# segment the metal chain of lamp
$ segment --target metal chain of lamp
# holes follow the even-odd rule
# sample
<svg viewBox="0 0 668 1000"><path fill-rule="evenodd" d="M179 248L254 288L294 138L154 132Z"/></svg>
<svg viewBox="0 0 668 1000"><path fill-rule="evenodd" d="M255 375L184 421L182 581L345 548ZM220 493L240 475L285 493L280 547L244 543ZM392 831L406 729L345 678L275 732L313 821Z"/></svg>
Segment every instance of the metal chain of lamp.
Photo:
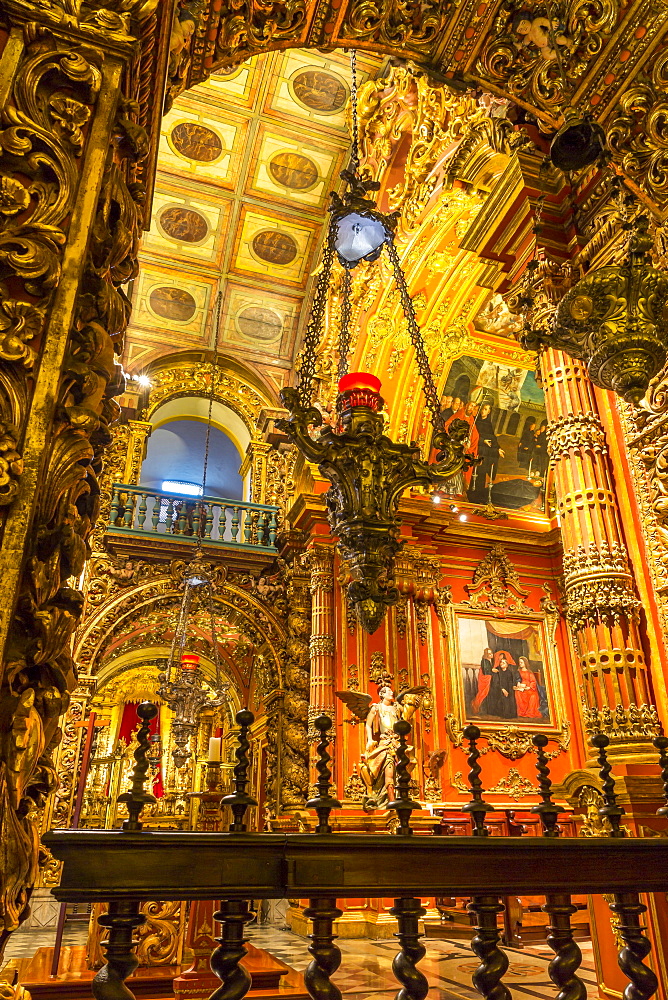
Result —
<svg viewBox="0 0 668 1000"><path fill-rule="evenodd" d="M380 213L370 193L380 189L379 183L361 178L358 134L356 52L351 52L351 155L349 167L340 174L346 185L342 195L331 193L329 225L298 372L298 387L282 389L281 399L290 417L275 423L332 484L326 496L329 522L351 577L347 594L361 624L370 634L377 629L388 607L397 601L400 595L394 583L394 560L401 545L397 503L406 489L442 484L475 460L466 454L466 442L470 429L466 421L454 420L446 430L443 425L438 392L394 240L398 216ZM395 443L385 435L380 379L368 372L347 373L352 344L352 270L362 261L375 262L386 248L415 355L434 429L432 444L438 450L434 464L422 460L418 446ZM343 268L336 426L323 426L322 415L312 404L318 349L324 334L324 321L335 261ZM318 437L313 437L310 430L317 429Z"/></svg>
<svg viewBox="0 0 668 1000"><path fill-rule="evenodd" d="M200 527L204 522L204 500L196 505L192 526L196 536L195 556L185 567L181 585L182 595L166 672L160 675L161 685L157 693L175 713L172 725L173 748L172 755L177 767L183 767L192 756L190 742L197 729L199 716L203 711L217 708L227 702L229 685L222 682L215 616L214 596L215 589L208 566L204 563ZM199 655L185 651L192 625L191 616L194 606L203 610L208 616L215 673L215 685L212 698L205 686ZM215 337L202 476L202 497L206 496L206 488L217 364L222 293L218 292L214 321Z"/></svg>

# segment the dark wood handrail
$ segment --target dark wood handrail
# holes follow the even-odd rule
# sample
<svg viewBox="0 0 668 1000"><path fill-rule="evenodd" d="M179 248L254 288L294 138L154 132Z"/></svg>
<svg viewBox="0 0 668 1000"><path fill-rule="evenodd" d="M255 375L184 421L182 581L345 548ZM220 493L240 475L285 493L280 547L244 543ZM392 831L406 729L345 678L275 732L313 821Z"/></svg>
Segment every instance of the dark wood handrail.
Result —
<svg viewBox="0 0 668 1000"><path fill-rule="evenodd" d="M514 894L648 892L668 891L668 845L662 837L649 839L506 837L489 838L336 834L246 834L146 831L136 834L104 830L58 831L44 835L44 843L57 859L64 862L61 884L52 890L57 899L72 902L120 899L219 899L221 895L260 898L309 897L473 895L477 893Z"/></svg>

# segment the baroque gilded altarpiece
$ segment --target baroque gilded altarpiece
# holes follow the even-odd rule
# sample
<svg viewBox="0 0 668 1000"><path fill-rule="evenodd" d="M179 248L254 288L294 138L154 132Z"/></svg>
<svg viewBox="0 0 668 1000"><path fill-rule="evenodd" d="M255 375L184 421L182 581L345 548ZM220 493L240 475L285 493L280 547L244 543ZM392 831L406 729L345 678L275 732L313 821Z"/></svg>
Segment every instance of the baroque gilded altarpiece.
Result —
<svg viewBox="0 0 668 1000"><path fill-rule="evenodd" d="M122 385L113 352L118 353L130 307L120 287L135 275L137 242L150 196L163 79L169 74L169 95L249 56L279 46L351 45L408 57L439 72L459 88L472 83L534 114L547 130L559 122L561 94L542 49L513 36L513 4L426 5L417 29L395 3L378 4L369 18L359 0L340 5L298 3L247 6L232 13L210 8L190 47L173 36L170 5L52 5L2 4L3 131L2 472L2 574L7 596L2 610L4 743L2 752L3 938L26 916L27 890L37 877L38 848L35 819L55 781L51 754L60 739L58 721L77 682L68 643L83 608L78 588L101 498L99 478ZM655 701L664 709L660 670L666 656L656 632L641 636L634 585L639 557L625 542L612 495L609 455L596 407L610 407L593 394L578 366L552 356L543 363L560 516L567 526L575 510L587 508L592 523L613 507L604 545L572 533L566 569L566 616L577 641L590 724L605 724L623 747L641 745L655 730ZM424 132L410 147L410 181L391 195L404 214L404 249L421 243L430 293L427 258L433 256L431 278L466 264L479 301L426 295L437 358L467 347L473 317L491 289L506 292L530 256L532 213L539 191L537 163L512 131L484 113L465 130L447 123L470 109L461 93L426 88L422 77L404 86L421 90ZM275 618L276 646L285 649L287 703L271 703L291 721L285 782L296 808L308 792L308 669L318 682L312 708L333 706L332 649L323 622L335 614L338 637L358 644L338 683L367 684L365 672L400 662L390 643L404 643L411 681L428 677L436 691L435 663L443 661L441 566L424 579L424 548L437 544L420 526L425 501L406 500L405 512L419 546L399 604L390 614L386 644L351 636L351 619L342 612L337 565L322 570L323 553L304 556L304 539L289 538L285 557L287 605ZM614 163L661 223L667 208L662 180L667 144L663 122L666 59L664 6L649 0L628 6L601 0L592 15L575 2L564 9L564 61L571 102L590 108L609 130ZM560 266L576 257L585 268L614 252L615 219L603 182L592 172L576 179L568 197L558 179L550 178L545 244ZM391 412L392 429L404 440L419 437L419 401L405 349L390 343L382 328L398 305L379 294L378 322L359 349L359 357L384 369L390 351L398 404ZM652 542L662 544L662 384L659 380L635 451L650 474L645 518ZM453 186L451 204L459 245L435 248L415 226L442 181ZM621 671L600 659L601 629L608 629L610 650L621 648L633 655L621 715L608 721L604 696ZM390 165L403 128L412 129L411 118L378 133L373 155ZM322 506L303 503L292 519L296 528L322 523ZM170 573L150 573L144 585L174 603ZM568 491L573 468L597 477L597 491ZM552 580L558 574L546 539L537 576ZM586 613L577 593L594 579L597 590L596 610ZM512 527L491 521L485 548L499 535L517 545ZM487 225L505 209L515 213L512 234ZM435 519L447 543L458 538L456 525L446 516ZM438 704L422 711L421 727L441 725ZM357 302L362 317L376 304L373 285ZM354 775L339 757L340 773L354 800ZM77 736L67 732L60 760L74 753ZM433 733L429 747L460 753ZM547 301L554 303L559 286L546 275ZM475 546L459 582L472 580ZM654 681L644 662L645 645L652 646ZM592 220L608 211L607 238ZM250 583L240 582L235 597L248 602ZM529 125L527 132L540 146L541 130ZM62 787L60 802L71 801L71 785ZM575 413L569 425L559 421L562 412ZM436 761L427 777L438 785ZM418 288L419 267L409 278ZM447 145L459 152L448 161Z"/></svg>

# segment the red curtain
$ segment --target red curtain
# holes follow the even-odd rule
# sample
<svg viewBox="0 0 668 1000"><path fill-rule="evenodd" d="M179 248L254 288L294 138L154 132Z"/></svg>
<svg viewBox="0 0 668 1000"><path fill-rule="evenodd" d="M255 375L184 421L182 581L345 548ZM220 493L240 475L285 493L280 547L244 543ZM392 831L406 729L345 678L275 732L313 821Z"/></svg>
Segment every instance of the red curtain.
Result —
<svg viewBox="0 0 668 1000"><path fill-rule="evenodd" d="M139 725L139 720L137 713L138 702L127 702L124 707L118 734L118 739L124 740L126 744L130 743L135 732ZM164 795L164 790L162 774L162 762L159 767L153 783L152 792L158 799ZM149 736L160 736L160 711L157 716L149 722Z"/></svg>

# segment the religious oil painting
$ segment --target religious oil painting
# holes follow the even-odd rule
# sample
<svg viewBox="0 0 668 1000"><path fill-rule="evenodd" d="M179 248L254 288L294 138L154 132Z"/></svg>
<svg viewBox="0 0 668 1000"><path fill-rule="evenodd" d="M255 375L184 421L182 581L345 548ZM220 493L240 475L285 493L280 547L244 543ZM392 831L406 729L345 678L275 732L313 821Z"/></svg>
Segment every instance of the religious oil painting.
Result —
<svg viewBox="0 0 668 1000"><path fill-rule="evenodd" d="M472 503L491 504L498 508L543 512L545 504L545 484L548 470L547 423L543 393L532 372L527 369L473 356L463 356L452 361L442 398L442 404L446 428L457 418L469 423L468 448L480 461L472 467L452 477L443 487L443 492L450 497L464 499Z"/></svg>
<svg viewBox="0 0 668 1000"><path fill-rule="evenodd" d="M536 727L542 730L555 724L554 698L548 661L543 622L527 620L516 621L506 618L457 616L457 629L461 698L466 721L478 724L500 723L504 725Z"/></svg>

